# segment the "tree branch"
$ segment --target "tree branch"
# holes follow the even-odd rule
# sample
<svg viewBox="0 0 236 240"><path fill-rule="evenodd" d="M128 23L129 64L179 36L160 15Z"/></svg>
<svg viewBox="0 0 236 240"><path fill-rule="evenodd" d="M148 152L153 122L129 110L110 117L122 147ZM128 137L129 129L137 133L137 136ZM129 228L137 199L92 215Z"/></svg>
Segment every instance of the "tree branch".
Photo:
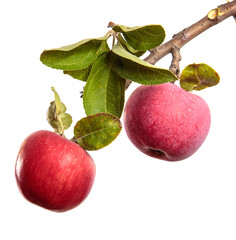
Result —
<svg viewBox="0 0 236 240"><path fill-rule="evenodd" d="M170 53L172 54L173 58L170 69L175 75L179 76L180 72L179 63L181 59L180 50L184 45L208 29L217 24L232 16L236 19L236 0L235 0L219 6L215 9L211 10L206 16L194 24L185 29L178 33L173 36L172 39L165 43L150 51L150 54L143 60L154 65L158 61L165 56Z"/></svg>

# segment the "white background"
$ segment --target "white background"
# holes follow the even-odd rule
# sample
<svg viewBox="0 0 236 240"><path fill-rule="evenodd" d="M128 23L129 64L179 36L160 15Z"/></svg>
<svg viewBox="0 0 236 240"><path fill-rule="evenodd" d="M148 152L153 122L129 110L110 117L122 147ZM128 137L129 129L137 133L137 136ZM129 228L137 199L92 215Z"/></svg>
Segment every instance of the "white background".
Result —
<svg viewBox="0 0 236 240"><path fill-rule="evenodd" d="M108 31L107 26L109 21L130 26L139 26L149 24L160 24L166 29L166 41L173 35L206 15L209 11L225 1L221 0L175 1L129 1L125 0L115 1L102 0L98 1L48 0L35 1L23 0L19 1L7 0L0 3L1 44L0 57L1 78L0 95L1 100L0 189L0 239L8 240L12 239L37 240L62 239L73 240L77 239L90 240L98 239L109 240L147 239L174 240L224 239L236 240L236 194L235 190L236 178L236 160L235 151L236 119L235 108L236 99L235 54L236 26L233 17L212 28L186 45L182 50L181 69L191 63L208 63L221 75L221 81L218 86L196 93L206 100L211 110L212 124L208 137L198 152L184 161L170 163L145 156L132 145L126 136L124 129L115 142L103 149L96 152L90 152L95 162L97 171L95 183L89 196L78 208L64 213L54 213L36 206L25 200L19 192L15 182L14 167L18 150L22 141L32 132L42 129L52 130L46 121L46 111L54 96L50 88L54 86L67 106L69 113L73 116L74 122L85 116L80 97L84 84L40 63L39 56L43 50L70 44L86 38L103 36ZM169 68L171 57L167 56L156 65L165 68ZM133 84L126 93L126 99L138 85ZM72 128L65 133L72 138Z"/></svg>

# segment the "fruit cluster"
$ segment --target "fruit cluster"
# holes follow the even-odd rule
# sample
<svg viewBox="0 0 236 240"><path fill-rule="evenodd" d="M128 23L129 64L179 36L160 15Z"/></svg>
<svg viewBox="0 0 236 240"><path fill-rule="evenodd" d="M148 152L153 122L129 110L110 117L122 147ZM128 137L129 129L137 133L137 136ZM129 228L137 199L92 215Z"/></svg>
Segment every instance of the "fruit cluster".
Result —
<svg viewBox="0 0 236 240"><path fill-rule="evenodd" d="M79 205L88 195L92 187L95 176L95 165L92 158L87 152L100 149L108 145L117 137L121 130L121 118L125 106L123 117L124 126L128 137L139 150L149 156L168 161L178 161L188 158L197 151L204 141L209 131L211 119L209 108L206 102L200 97L189 92L193 90L199 90L216 85L219 81L219 76L213 69L205 64L192 64L185 68L180 77L180 87L175 84L177 78L170 70L158 68L144 61L139 58L143 53L159 45L163 42L165 35L164 29L159 25L152 25L131 28L120 25L112 25L112 30L102 38L83 40L75 44L57 49L45 50L41 55L40 59L42 63L50 67L63 70L64 73L82 81L86 82L83 95L84 108L87 116L78 121L74 127L74 137L70 140L65 138L64 132L72 123L72 117L66 113L66 106L62 103L57 91L53 87L55 101L51 102L47 115L49 124L53 127L55 132L40 130L27 137L20 148L16 162L15 173L17 183L21 192L30 202L50 210L60 212L69 210ZM127 81L134 81L141 84L131 95L125 105L124 100ZM107 41L110 36L114 37L112 49L108 46Z"/></svg>

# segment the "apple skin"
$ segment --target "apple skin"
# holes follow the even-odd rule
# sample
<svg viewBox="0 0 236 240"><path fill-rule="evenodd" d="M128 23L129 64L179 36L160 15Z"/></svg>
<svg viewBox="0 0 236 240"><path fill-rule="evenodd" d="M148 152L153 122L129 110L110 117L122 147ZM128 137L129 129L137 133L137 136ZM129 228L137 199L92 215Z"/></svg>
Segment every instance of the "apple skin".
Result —
<svg viewBox="0 0 236 240"><path fill-rule="evenodd" d="M15 168L15 174L18 187L25 198L31 202L46 209L58 212L62 212L67 211L79 205L88 195L93 185L95 176L95 166L93 160L87 152L75 143L64 138L56 133L44 130L40 130L28 136L23 143L19 151Z"/></svg>
<svg viewBox="0 0 236 240"><path fill-rule="evenodd" d="M133 144L142 152L152 157L169 161L176 161L186 159L196 152L202 144L207 136L210 128L211 120L210 110L206 102L200 97L184 90L178 86L172 83L165 83L158 85L143 85L138 87L130 96L126 104L124 112L124 125L127 135Z"/></svg>

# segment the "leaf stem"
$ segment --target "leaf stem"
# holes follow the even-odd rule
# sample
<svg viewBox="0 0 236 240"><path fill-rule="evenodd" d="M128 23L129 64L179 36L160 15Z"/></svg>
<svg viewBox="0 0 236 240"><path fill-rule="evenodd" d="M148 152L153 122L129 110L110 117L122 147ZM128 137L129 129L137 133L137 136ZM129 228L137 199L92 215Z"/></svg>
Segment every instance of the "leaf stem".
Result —
<svg viewBox="0 0 236 240"><path fill-rule="evenodd" d="M108 38L112 36L113 40L112 41L112 46L116 45L115 44L116 38L117 40L117 35L115 31L113 30L109 30L106 34L105 36L109 37Z"/></svg>

